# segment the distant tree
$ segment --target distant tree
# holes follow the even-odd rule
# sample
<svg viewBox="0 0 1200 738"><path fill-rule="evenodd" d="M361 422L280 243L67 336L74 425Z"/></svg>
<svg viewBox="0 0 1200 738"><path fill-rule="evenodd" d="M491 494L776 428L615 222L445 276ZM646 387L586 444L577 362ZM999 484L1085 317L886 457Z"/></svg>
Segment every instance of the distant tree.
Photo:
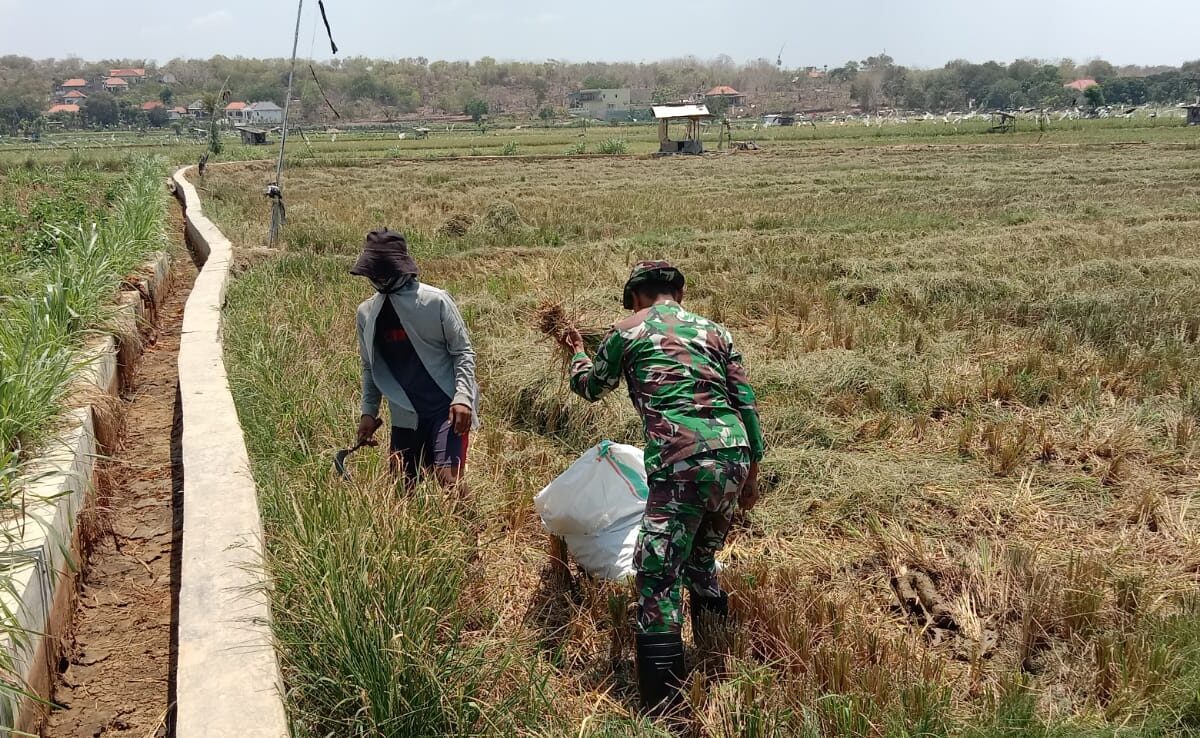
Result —
<svg viewBox="0 0 1200 738"><path fill-rule="evenodd" d="M133 105L130 101L123 99L117 100L119 122L128 125L135 125L144 126L144 121L139 119L145 117L140 107Z"/></svg>
<svg viewBox="0 0 1200 738"><path fill-rule="evenodd" d="M158 128L165 126L169 120L169 116L166 107L156 107L151 109L147 113L147 121L149 125Z"/></svg>
<svg viewBox="0 0 1200 738"><path fill-rule="evenodd" d="M908 70L902 66L889 65L883 69L879 90L890 105L897 105L902 103L906 96L909 84L908 75Z"/></svg>
<svg viewBox="0 0 1200 738"><path fill-rule="evenodd" d="M841 67L835 68L828 73L828 77L830 81L840 83L853 81L857 76L859 72L859 66L858 62L851 60Z"/></svg>
<svg viewBox="0 0 1200 738"><path fill-rule="evenodd" d="M158 97L164 106L170 106L173 101L173 91L168 87L164 87L159 93Z"/></svg>
<svg viewBox="0 0 1200 738"><path fill-rule="evenodd" d="M104 127L118 124L121 119L121 111L116 99L110 94L104 93L97 93L87 98L81 107L82 116L88 125Z"/></svg>
<svg viewBox="0 0 1200 738"><path fill-rule="evenodd" d="M883 70L894 65L894 59L885 53L877 55L869 57L861 62L861 69L868 71L874 71Z"/></svg>
<svg viewBox="0 0 1200 738"><path fill-rule="evenodd" d="M464 114L469 115L476 124L479 124L489 111L489 106L487 102L481 99L475 98L467 102L464 107Z"/></svg>
<svg viewBox="0 0 1200 738"><path fill-rule="evenodd" d="M1108 79L1116 76L1116 70L1112 64L1102 59L1097 59L1087 63L1084 67L1084 73L1088 77L1101 82Z"/></svg>
<svg viewBox="0 0 1200 738"><path fill-rule="evenodd" d="M549 84L544 78L536 78L529 84L535 96L535 107L542 108L547 99L549 88Z"/></svg>
<svg viewBox="0 0 1200 738"><path fill-rule="evenodd" d="M599 75L593 75L585 78L581 84L583 89L616 89L624 86L620 80L615 77Z"/></svg>
<svg viewBox="0 0 1200 738"><path fill-rule="evenodd" d="M860 73L851 85L850 95L853 101L865 112L875 112L880 106L881 97L879 74L864 74Z"/></svg>
<svg viewBox="0 0 1200 738"><path fill-rule="evenodd" d="M1136 77L1113 77L1100 84L1105 100L1109 103L1118 103L1132 105L1140 105L1146 103L1149 99L1149 88L1145 79Z"/></svg>
<svg viewBox="0 0 1200 738"><path fill-rule="evenodd" d="M201 103L209 121L208 136L208 152L213 155L218 155L222 152L223 144L220 137L219 122L219 116L222 100L218 93L207 92L202 96Z"/></svg>
<svg viewBox="0 0 1200 738"><path fill-rule="evenodd" d="M1007 66L1007 75L1011 78L1023 83L1032 77L1038 70L1038 64L1034 61L1026 59L1017 59Z"/></svg>
<svg viewBox="0 0 1200 738"><path fill-rule="evenodd" d="M1084 97L1088 104L1093 108L1098 108L1105 105L1105 98L1102 86L1097 85L1087 88L1084 92Z"/></svg>
<svg viewBox="0 0 1200 738"><path fill-rule="evenodd" d="M40 115L41 108L36 98L29 96L12 95L6 90L0 87L0 132L11 134L18 132L26 123L35 119Z"/></svg>
<svg viewBox="0 0 1200 738"><path fill-rule="evenodd" d="M979 103L985 107L995 109L1008 109L1024 105L1023 93L1019 82L1009 77L1005 77L997 81L988 87Z"/></svg>
<svg viewBox="0 0 1200 738"><path fill-rule="evenodd" d="M547 121L552 119L556 117L556 113L553 107L542 107L539 112L538 115L541 120Z"/></svg>
<svg viewBox="0 0 1200 738"><path fill-rule="evenodd" d="M964 108L966 100L959 75L952 71L944 69L931 71L910 85L905 97L907 106L914 109L924 108L933 111L946 111Z"/></svg>
<svg viewBox="0 0 1200 738"><path fill-rule="evenodd" d="M711 114L719 118L723 118L730 108L730 102L728 98L724 97L718 97L714 96L706 99L706 106Z"/></svg>

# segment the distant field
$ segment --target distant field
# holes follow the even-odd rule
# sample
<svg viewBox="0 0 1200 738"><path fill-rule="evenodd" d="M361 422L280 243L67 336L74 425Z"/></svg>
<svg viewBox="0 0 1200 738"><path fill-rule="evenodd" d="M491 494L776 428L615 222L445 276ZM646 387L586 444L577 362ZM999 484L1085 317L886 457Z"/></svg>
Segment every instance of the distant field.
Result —
<svg viewBox="0 0 1200 738"><path fill-rule="evenodd" d="M599 153L604 142L622 141L628 153L650 153L658 149L655 124L574 124L490 126L483 133L471 124L431 125L432 132L419 140L413 130L354 130L334 132L309 127L289 137L288 158L292 163L339 162L361 158L416 159L480 155L549 155ZM734 140L749 140L776 149L933 143L1109 143L1115 141L1197 143L1196 133L1185 128L1178 117L1149 118L1142 114L1132 118L1052 121L1044 132L1034 121L1022 119L1015 134L990 134L988 119L953 122L913 120L901 123L849 121L844 123L822 122L814 127L761 128L752 121L736 121L733 126ZM63 163L82 160L115 167L134 153L151 153L168 158L172 163L195 163L205 148L193 135L161 130L145 132L48 132L38 144L15 137L0 137L0 170L30 161ZM272 133L270 146L244 146L232 131L223 133L224 151L212 161L272 159L277 155L278 137ZM710 149L717 149L718 125L709 125L703 135Z"/></svg>
<svg viewBox="0 0 1200 738"><path fill-rule="evenodd" d="M871 140L869 136L808 146L799 129L763 152L709 158L413 161L299 166L288 172L288 220L282 254L256 251L229 295L227 357L267 522L276 624L297 735L650 735L657 730L628 717L635 700L623 616L627 592L585 583L573 599L544 579L545 543L530 497L581 451L603 438L638 441L638 424L623 396L591 409L567 394L560 360L534 331L531 312L542 299L560 299L590 324L619 318L619 289L633 260L655 257L674 259L690 276L687 304L727 324L747 356L770 444L764 502L737 529L727 553L726 585L734 591L738 623L722 667L693 673L691 729L708 736L1162 736L1200 733L1200 553L1196 512L1200 497L1200 171L1195 130L1101 126L1034 139L1038 134ZM354 307L369 291L346 273L364 232L386 224L409 233L428 281L455 294L473 331L483 386L485 428L473 446L469 510L444 505L435 493L400 500L379 477L379 456L362 459L353 485L333 480L328 454L351 441L358 410ZM264 244L267 164L239 164L212 170L200 186L207 208L244 254ZM917 572L929 576L954 626L927 630L897 607L893 585ZM571 134L530 133L518 150L567 148Z"/></svg>

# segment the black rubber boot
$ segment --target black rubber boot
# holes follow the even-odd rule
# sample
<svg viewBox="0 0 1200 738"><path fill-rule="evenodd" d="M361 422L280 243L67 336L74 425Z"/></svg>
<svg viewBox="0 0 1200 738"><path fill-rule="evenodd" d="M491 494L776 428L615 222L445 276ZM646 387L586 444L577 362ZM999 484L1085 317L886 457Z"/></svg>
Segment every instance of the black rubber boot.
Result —
<svg viewBox="0 0 1200 738"><path fill-rule="evenodd" d="M690 599L690 614L694 638L699 639L706 625L724 625L728 620L728 594L723 592L719 597L706 597L689 591Z"/></svg>
<svg viewBox="0 0 1200 738"><path fill-rule="evenodd" d="M670 713L681 701L681 689L685 676L684 649L681 633L636 633L636 662L642 709L644 713L657 717Z"/></svg>

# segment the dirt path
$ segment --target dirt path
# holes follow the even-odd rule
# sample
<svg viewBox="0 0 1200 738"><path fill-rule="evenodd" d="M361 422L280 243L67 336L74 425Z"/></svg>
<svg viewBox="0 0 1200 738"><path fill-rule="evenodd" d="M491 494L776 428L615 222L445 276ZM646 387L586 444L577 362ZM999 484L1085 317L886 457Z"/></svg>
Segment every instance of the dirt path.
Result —
<svg viewBox="0 0 1200 738"><path fill-rule="evenodd" d="M101 535L82 574L72 640L65 644L52 700L60 707L52 712L42 733L49 738L91 738L120 735L148 738L167 735L170 679L173 657L173 602L177 584L175 557L180 485L173 472L172 454L177 437L177 359L183 308L196 272L193 266L184 254L174 261L174 285L159 311L157 341L147 347L124 405L126 432L112 459L104 462L101 473L109 476L108 497L100 501Z"/></svg>

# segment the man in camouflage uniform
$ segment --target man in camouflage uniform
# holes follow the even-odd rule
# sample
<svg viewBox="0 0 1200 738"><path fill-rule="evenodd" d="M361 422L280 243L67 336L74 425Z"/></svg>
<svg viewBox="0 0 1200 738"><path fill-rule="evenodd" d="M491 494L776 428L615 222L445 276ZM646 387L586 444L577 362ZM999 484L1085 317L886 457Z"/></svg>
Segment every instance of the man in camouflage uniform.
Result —
<svg viewBox="0 0 1200 738"><path fill-rule="evenodd" d="M685 281L683 273L665 261L637 263L624 289L624 306L635 314L613 326L593 360L586 355L579 332L569 331L562 341L573 353L570 382L573 392L594 403L618 386L624 375L632 402L643 419L646 439L645 460L650 493L634 558L638 596L637 663L643 708L662 712L676 703L684 676L681 603L681 585L689 589L693 627L702 624L702 617L725 618L729 602L716 577L715 554L723 546L736 505L749 509L756 503L758 467L764 446L753 392L728 330L681 307Z"/></svg>

